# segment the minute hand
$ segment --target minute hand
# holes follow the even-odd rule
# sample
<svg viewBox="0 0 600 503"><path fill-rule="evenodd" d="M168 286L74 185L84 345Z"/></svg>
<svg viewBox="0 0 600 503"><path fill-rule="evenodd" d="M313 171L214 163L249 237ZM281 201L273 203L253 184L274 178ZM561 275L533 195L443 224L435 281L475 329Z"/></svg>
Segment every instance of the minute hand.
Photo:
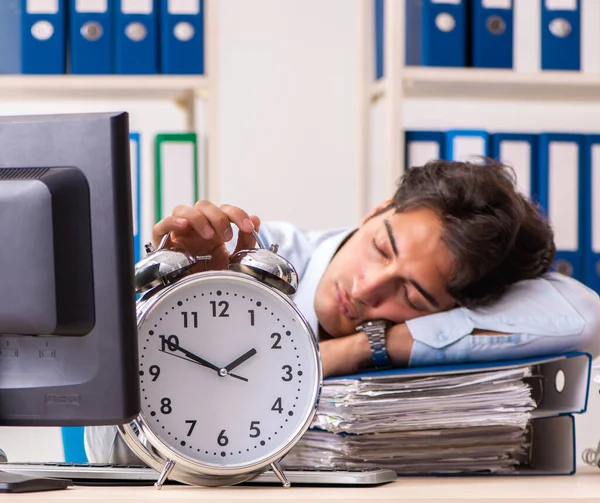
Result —
<svg viewBox="0 0 600 503"><path fill-rule="evenodd" d="M177 350L186 355L187 357L196 362L217 372L217 374L220 370L220 368L213 364L194 354L178 345Z"/></svg>
<svg viewBox="0 0 600 503"><path fill-rule="evenodd" d="M223 368L227 371L228 372L229 372L246 361L257 353L256 349L252 348L244 354Z"/></svg>

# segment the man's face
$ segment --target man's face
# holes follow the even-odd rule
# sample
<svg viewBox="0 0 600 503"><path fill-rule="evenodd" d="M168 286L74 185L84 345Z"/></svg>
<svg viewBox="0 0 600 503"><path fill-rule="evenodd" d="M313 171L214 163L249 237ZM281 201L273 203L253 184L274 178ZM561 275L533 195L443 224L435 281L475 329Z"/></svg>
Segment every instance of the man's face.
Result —
<svg viewBox="0 0 600 503"><path fill-rule="evenodd" d="M435 212L429 209L419 209L398 213L392 209L371 218L365 218L356 232L338 251L328 266L317 288L315 299L316 314L323 329L332 336L346 335L356 332L355 327L363 320L383 318L397 323L428 314L452 308L456 303L446 291L453 264L450 253L442 241L443 226ZM378 211L379 207L373 210L369 216Z"/></svg>

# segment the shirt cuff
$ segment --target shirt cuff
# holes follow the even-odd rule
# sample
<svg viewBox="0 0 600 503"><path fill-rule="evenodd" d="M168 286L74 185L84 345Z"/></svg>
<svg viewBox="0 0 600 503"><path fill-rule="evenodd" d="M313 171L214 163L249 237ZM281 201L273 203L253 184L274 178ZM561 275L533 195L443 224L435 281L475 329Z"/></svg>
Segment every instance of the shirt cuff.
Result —
<svg viewBox="0 0 600 503"><path fill-rule="evenodd" d="M410 367L434 366L461 363L467 363L471 360L472 346L472 342L471 337L463 337L450 346L440 349L434 348L416 340L413 341L413 345L408 365Z"/></svg>
<svg viewBox="0 0 600 503"><path fill-rule="evenodd" d="M475 327L474 323L470 316L468 311L464 308L455 308L451 310L424 316L406 321L406 324L409 329L412 336L415 340L437 349L441 349L454 343L466 335L470 334Z"/></svg>

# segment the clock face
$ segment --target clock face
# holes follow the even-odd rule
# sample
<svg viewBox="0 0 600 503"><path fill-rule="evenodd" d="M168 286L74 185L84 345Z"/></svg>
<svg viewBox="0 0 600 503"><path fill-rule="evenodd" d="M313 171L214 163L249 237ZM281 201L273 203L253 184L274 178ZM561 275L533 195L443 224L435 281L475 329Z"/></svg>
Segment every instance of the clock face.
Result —
<svg viewBox="0 0 600 503"><path fill-rule="evenodd" d="M149 429L173 450L202 464L233 468L257 464L271 458L296 439L304 431L314 412L320 387L320 365L314 337L306 323L284 296L259 282L240 273L220 272L194 275L183 280L150 305L138 327L142 413Z"/></svg>

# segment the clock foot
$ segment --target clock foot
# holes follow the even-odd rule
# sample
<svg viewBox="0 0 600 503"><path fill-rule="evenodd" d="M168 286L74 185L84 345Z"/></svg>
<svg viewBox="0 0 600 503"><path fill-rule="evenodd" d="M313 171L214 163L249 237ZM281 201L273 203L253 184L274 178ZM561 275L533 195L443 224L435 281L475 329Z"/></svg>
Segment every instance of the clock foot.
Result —
<svg viewBox="0 0 600 503"><path fill-rule="evenodd" d="M163 469L156 483L154 484L157 489L160 490L168 477L175 465L175 463L172 459L168 459L168 460Z"/></svg>
<svg viewBox="0 0 600 503"><path fill-rule="evenodd" d="M283 471L280 466L279 461L274 461L270 466L273 471L281 482L284 488L288 488L292 485L291 484L285 475Z"/></svg>

